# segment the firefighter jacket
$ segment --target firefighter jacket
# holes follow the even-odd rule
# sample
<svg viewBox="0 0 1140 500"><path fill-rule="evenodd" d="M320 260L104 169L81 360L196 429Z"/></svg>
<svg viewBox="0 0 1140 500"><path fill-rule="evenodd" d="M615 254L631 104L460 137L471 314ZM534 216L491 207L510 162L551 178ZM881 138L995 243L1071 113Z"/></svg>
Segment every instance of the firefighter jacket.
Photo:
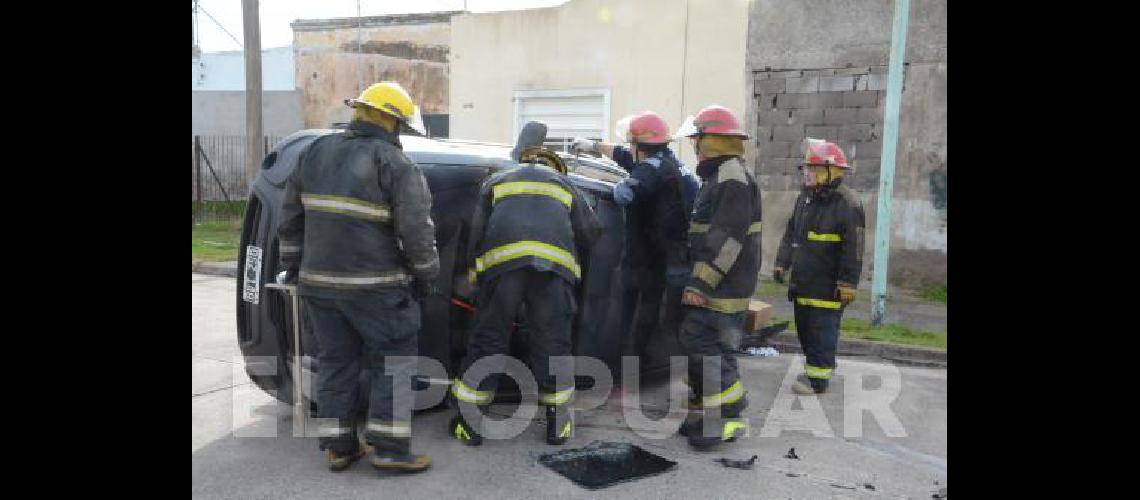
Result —
<svg viewBox="0 0 1140 500"><path fill-rule="evenodd" d="M789 277L789 295L802 305L839 309L841 304L836 297L837 284L842 283L854 288L858 284L862 267L865 222L862 204L854 192L845 186L840 185L834 188L806 189L798 196L792 216L789 220L778 250L775 265L786 270L794 270Z"/></svg>
<svg viewBox="0 0 1140 500"><path fill-rule="evenodd" d="M699 293L710 299L705 308L727 314L745 311L755 289L760 265L761 233L761 196L757 184L739 156L721 156L702 161L697 167L697 173L703 181L694 206L689 232L689 256L693 262L692 275L685 289Z"/></svg>
<svg viewBox="0 0 1140 500"><path fill-rule="evenodd" d="M409 285L413 279L433 281L439 272L439 261L435 243L434 225L430 217L431 195L421 169L404 155L397 135L371 123L353 120L344 132L322 136L311 143L300 155L298 165L287 181L278 230L281 266L285 269L299 269L298 290L300 294L334 298L351 296L388 287Z"/></svg>
<svg viewBox="0 0 1140 500"><path fill-rule="evenodd" d="M529 266L539 270L553 272L574 284L582 277L581 263L601 231L601 225L593 211L566 178L545 165L525 163L521 166L491 176L482 185L470 228L468 246L469 280L483 282L505 272Z"/></svg>
<svg viewBox="0 0 1140 500"><path fill-rule="evenodd" d="M684 170L680 163L669 149L664 148L639 162L635 162L632 153L625 147L615 146L612 158L631 175L615 185L615 200L626 207L626 244L628 260L634 263L649 262L648 255L664 251L668 265L686 267L690 264L685 259L688 228L688 220L697 186L696 180Z"/></svg>

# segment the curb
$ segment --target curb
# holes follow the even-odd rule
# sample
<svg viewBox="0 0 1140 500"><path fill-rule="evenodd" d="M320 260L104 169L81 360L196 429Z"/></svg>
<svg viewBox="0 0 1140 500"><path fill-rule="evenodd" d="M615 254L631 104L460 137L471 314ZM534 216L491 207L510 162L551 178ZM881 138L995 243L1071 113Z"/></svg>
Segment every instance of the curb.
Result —
<svg viewBox="0 0 1140 500"><path fill-rule="evenodd" d="M947 351L938 349L903 345L890 343L840 338L836 355L877 357L904 365L943 368L947 368ZM796 334L780 333L767 342L781 352L803 353Z"/></svg>
<svg viewBox="0 0 1140 500"><path fill-rule="evenodd" d="M196 262L192 261L192 272L197 273L218 276L237 277L237 261L217 262Z"/></svg>

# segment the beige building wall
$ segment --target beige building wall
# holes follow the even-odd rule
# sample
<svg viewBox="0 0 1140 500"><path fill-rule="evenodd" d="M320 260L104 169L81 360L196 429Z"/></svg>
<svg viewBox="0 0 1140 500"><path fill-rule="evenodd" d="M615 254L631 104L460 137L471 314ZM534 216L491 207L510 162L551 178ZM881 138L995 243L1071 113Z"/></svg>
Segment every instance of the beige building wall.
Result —
<svg viewBox="0 0 1140 500"><path fill-rule="evenodd" d="M343 99L358 95L361 88L377 81L390 80L398 81L411 95L423 113L447 113L449 100L448 56L451 37L449 19L453 13L434 13L360 18L359 39L356 19L300 20L293 22L297 88L301 91L304 121L307 128L324 128L335 122L348 122L352 111L343 104Z"/></svg>
<svg viewBox="0 0 1140 500"><path fill-rule="evenodd" d="M513 144L514 91L535 90L607 89L610 94L609 142L615 141L613 125L622 116L646 110L657 111L675 131L686 116L711 103L722 104L744 116L746 97L745 63L749 0L571 0L557 7L528 10L454 15L452 19L451 38L450 137ZM675 147L687 165L696 165L690 146L686 142Z"/></svg>

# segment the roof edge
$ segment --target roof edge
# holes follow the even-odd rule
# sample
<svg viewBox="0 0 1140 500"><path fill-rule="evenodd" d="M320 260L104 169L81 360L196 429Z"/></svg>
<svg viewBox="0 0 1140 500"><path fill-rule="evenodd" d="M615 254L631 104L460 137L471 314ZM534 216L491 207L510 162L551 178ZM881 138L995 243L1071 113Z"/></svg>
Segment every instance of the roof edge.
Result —
<svg viewBox="0 0 1140 500"><path fill-rule="evenodd" d="M445 11L441 12L415 13L376 16L368 16L324 19L297 19L290 23L290 27L295 31L313 31L343 28L394 26L401 25L420 24L449 23L452 16L464 13L464 11Z"/></svg>

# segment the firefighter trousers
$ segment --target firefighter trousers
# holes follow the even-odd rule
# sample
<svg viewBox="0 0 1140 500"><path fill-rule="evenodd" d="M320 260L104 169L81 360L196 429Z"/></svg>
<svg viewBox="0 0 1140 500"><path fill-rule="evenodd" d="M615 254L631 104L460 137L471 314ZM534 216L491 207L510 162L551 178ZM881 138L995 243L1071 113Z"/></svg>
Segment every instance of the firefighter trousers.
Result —
<svg viewBox="0 0 1140 500"><path fill-rule="evenodd" d="M744 390L739 378L738 366L735 352L739 345L743 330L745 313L725 314L701 307L686 306L686 316L681 326L680 341L688 360L688 383L693 393L703 407L708 408L730 405L739 401L744 395ZM706 358L712 371L705 375Z"/></svg>
<svg viewBox="0 0 1140 500"><path fill-rule="evenodd" d="M623 346L624 355L643 357L647 355L647 346L658 330L667 338L676 340L684 313L682 302L683 289L688 280L691 266L687 259L687 241L663 241L655 252L639 253L640 257L625 256L621 266L623 289L619 332L629 332Z"/></svg>
<svg viewBox="0 0 1140 500"><path fill-rule="evenodd" d="M473 327L470 331L466 353L460 367L460 379L455 381L452 392L460 402L482 405L490 404L498 384L498 376L494 375L473 379L476 374L467 373L472 364L488 356L508 354L513 325L521 306L525 306L525 323L530 360L539 389L541 404L558 405L568 403L574 388L572 353L572 325L577 309L573 285L555 273L524 267L495 276L480 284L478 295L478 309ZM505 367L502 362L492 361L491 374L502 373Z"/></svg>
<svg viewBox="0 0 1140 500"><path fill-rule="evenodd" d="M359 443L356 436L355 417L363 406L367 408L366 442L375 447L377 453L408 454L411 431L410 423L414 401L411 385L414 372L418 338L421 322L420 307L409 291L403 288L392 289L348 299L334 299L308 296L302 297L304 309L319 346L318 354L317 397L320 418L330 419L321 424L321 449L331 449L341 454L350 454L358 449ZM361 370L366 374L369 389L366 401L361 401Z"/></svg>
<svg viewBox="0 0 1140 500"><path fill-rule="evenodd" d="M836 365L836 353L840 331L840 322L844 307L831 308L807 305L796 302L793 307L798 339L805 354L805 373L812 384L826 386ZM824 302L828 304L838 305L838 303Z"/></svg>
<svg viewBox="0 0 1140 500"><path fill-rule="evenodd" d="M620 332L629 332L624 345L624 356L640 356L644 354L647 343L658 325L663 295L666 285L665 267L664 262L654 259L636 266L623 266L622 272L624 289Z"/></svg>

